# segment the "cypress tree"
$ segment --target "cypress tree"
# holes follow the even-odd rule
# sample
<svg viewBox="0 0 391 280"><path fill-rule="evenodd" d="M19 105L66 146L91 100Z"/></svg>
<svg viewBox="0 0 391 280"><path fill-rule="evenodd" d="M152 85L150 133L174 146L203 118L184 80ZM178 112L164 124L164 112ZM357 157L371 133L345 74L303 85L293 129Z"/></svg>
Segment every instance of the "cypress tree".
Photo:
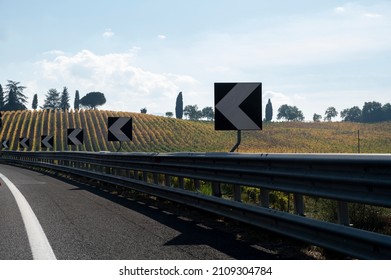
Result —
<svg viewBox="0 0 391 280"><path fill-rule="evenodd" d="M32 103L32 109L35 110L38 108L38 99L37 94L34 94L33 100Z"/></svg>
<svg viewBox="0 0 391 280"><path fill-rule="evenodd" d="M61 110L65 111L69 110L70 106L69 101L69 95L67 87L64 87L62 94L61 93L60 108Z"/></svg>
<svg viewBox="0 0 391 280"><path fill-rule="evenodd" d="M4 94L3 89L1 85L0 83L0 109L1 111L4 106Z"/></svg>
<svg viewBox="0 0 391 280"><path fill-rule="evenodd" d="M271 100L269 98L267 105L266 104L266 108L265 112L266 110L265 119L266 121L270 121L272 120L273 112Z"/></svg>
<svg viewBox="0 0 391 280"><path fill-rule="evenodd" d="M177 120L178 119L182 119L183 117L183 99L182 92L179 92L179 93L176 100L176 105L175 110Z"/></svg>
<svg viewBox="0 0 391 280"><path fill-rule="evenodd" d="M80 104L80 99L79 92L80 91L76 90L74 102L74 108L75 110L79 110Z"/></svg>

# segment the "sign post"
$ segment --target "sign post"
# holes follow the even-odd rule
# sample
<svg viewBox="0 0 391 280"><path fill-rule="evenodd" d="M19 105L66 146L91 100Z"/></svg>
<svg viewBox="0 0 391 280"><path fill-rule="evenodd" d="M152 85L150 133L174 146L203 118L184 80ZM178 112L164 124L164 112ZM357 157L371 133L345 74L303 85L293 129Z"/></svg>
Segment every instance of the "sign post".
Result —
<svg viewBox="0 0 391 280"><path fill-rule="evenodd" d="M67 131L67 145L74 145L78 146L79 145L83 145L84 139L83 129L77 128L68 128Z"/></svg>
<svg viewBox="0 0 391 280"><path fill-rule="evenodd" d="M30 139L26 137L21 137L23 138L19 138L20 143L19 144L21 145L19 145L21 149L29 149L30 143Z"/></svg>
<svg viewBox="0 0 391 280"><path fill-rule="evenodd" d="M41 138L41 148L52 149L53 149L54 145L54 140L53 136L46 135L42 135Z"/></svg>
<svg viewBox="0 0 391 280"><path fill-rule="evenodd" d="M233 152L238 148L241 142L241 130L262 130L262 100L261 96L262 88L262 83L215 83L214 87L215 99L215 130L237 130L237 142L230 151Z"/></svg>
<svg viewBox="0 0 391 280"><path fill-rule="evenodd" d="M230 151L231 152L233 152L238 149L238 148L241 143L241 130L237 130L237 142L232 148Z"/></svg>
<svg viewBox="0 0 391 280"><path fill-rule="evenodd" d="M6 139L2 139L2 145L0 146L0 150L3 149L8 149L9 147L9 141Z"/></svg>
<svg viewBox="0 0 391 280"><path fill-rule="evenodd" d="M121 149L122 145L122 142L127 141L132 141L132 118L128 117L109 117L108 120L108 141L118 141L120 142L120 146L117 151L117 152Z"/></svg>

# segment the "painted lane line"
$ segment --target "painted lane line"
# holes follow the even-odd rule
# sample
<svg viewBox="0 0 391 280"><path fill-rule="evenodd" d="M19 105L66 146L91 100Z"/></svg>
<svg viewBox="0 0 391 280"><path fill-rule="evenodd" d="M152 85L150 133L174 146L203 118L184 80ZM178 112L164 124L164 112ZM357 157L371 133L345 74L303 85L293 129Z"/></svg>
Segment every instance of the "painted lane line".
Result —
<svg viewBox="0 0 391 280"><path fill-rule="evenodd" d="M22 218L27 232L27 234L34 260L56 260L56 257L42 228L37 218L29 204L25 198L15 185L4 175L0 172L0 177L10 190L15 199L21 213Z"/></svg>

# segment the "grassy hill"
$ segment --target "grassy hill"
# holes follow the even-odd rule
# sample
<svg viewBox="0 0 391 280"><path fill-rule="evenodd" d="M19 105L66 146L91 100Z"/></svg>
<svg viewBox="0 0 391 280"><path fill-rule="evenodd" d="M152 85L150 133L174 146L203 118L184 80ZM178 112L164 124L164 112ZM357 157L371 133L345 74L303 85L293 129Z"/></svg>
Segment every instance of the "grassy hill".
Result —
<svg viewBox="0 0 391 280"><path fill-rule="evenodd" d="M30 111L3 112L3 127L0 138L9 140L9 150L21 150L19 146L19 138L30 137L30 150L35 151L47 150L41 148L41 135L53 135L55 140L54 150L60 151L67 150L90 151L117 151L119 142L107 142L107 117L133 117L133 142L123 142L121 151L156 152L176 152L180 151L203 152L228 152L236 142L236 131L215 131L213 122L197 122L137 113L120 112L97 110L85 110L65 112L59 111L39 111ZM281 122L265 123L262 131L242 131L242 143L239 148L239 152L272 153L280 152L287 153L356 153L358 149L358 139L357 131L360 130L360 149L362 153L391 153L391 123L384 123L368 124L333 122L321 123ZM84 145L76 147L66 145L67 128L84 128Z"/></svg>

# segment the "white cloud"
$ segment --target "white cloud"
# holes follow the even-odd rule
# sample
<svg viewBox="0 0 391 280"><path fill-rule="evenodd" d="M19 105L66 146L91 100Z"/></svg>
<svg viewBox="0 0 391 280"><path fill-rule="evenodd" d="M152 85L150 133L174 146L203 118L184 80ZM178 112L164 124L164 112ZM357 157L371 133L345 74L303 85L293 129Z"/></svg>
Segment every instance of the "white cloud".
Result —
<svg viewBox="0 0 391 280"><path fill-rule="evenodd" d="M67 86L71 90L79 89L82 94L94 90L105 92L108 102L105 108L116 110L136 111L147 106L148 113L174 111L175 98L179 91L183 91L185 104L198 104L200 108L213 104L213 83L219 81L262 81L265 90L263 98L271 97L275 111L280 105L287 104L297 106L302 109L307 118L311 120L313 112L324 112L327 102L339 98L347 100L347 107L361 104L355 100L357 87L363 89L369 95L371 91L380 94L374 85L379 84L376 76L380 70L374 66L380 55L391 50L391 38L388 34L391 21L391 10L387 4L383 10L376 6L366 7L355 4L348 4L311 15L283 17L264 20L251 20L235 28L208 29L179 42L174 42L170 47L160 48L158 41L167 39L166 34L155 35L155 45L142 47L149 51L147 56L141 57L143 53L135 48L127 52L100 55L87 50L72 54L55 51L38 64L41 75L37 80L43 88L40 92L46 92L48 88ZM111 29L107 29L107 39L115 34ZM383 72L388 73L389 67L382 62ZM350 91L343 95L339 94L345 89ZM345 73L352 73L347 78Z"/></svg>
<svg viewBox="0 0 391 280"><path fill-rule="evenodd" d="M366 13L365 12L364 17L375 19L379 19L383 17L383 15L376 13Z"/></svg>
<svg viewBox="0 0 391 280"><path fill-rule="evenodd" d="M276 116L277 114L278 108L282 105L287 104L292 106L295 104L292 104L292 99L288 96L280 92L277 92L268 90L263 93L263 107L265 107L268 100L268 99L272 99L271 100L275 114Z"/></svg>
<svg viewBox="0 0 391 280"><path fill-rule="evenodd" d="M334 8L334 12L337 14L341 14L345 12L345 8L340 6L341 7L338 7Z"/></svg>
<svg viewBox="0 0 391 280"><path fill-rule="evenodd" d="M300 94L294 94L293 96L295 100L306 100L306 97L304 95Z"/></svg>
<svg viewBox="0 0 391 280"><path fill-rule="evenodd" d="M310 116L307 111L303 110L303 106L307 105L307 103L313 102L314 98L308 96L304 94L288 94L276 91L270 90L265 90L263 93L262 102L263 110L270 98L273 108L274 119L277 119L278 110L281 106L286 104L290 106L296 106L303 111L305 118L309 120L312 115Z"/></svg>
<svg viewBox="0 0 391 280"><path fill-rule="evenodd" d="M188 52L183 57L192 57L200 63L204 63L210 71L234 69L242 69L251 65L256 69L279 66L328 64L339 62L353 61L359 59L364 55L391 49L391 36L384 36L388 33L391 22L390 18L381 14L391 14L390 10L373 7L364 7L351 4L335 8L334 12L339 16L326 12L307 17L289 17L284 20L269 25L262 21L252 21L250 25L237 31L233 30L222 32L208 33L199 40L189 45ZM371 18L377 20L367 20Z"/></svg>
<svg viewBox="0 0 391 280"><path fill-rule="evenodd" d="M116 34L109 28L105 30L106 31L102 33L102 37L106 38L110 38L114 36Z"/></svg>
<svg viewBox="0 0 391 280"><path fill-rule="evenodd" d="M193 77L186 75L167 73L155 73L144 69L134 64L134 59L138 51L138 47L127 52L98 55L88 50L83 50L73 55L60 55L52 59L46 59L38 62L37 65L39 74L42 78L42 83L47 83L47 88L67 86L71 90L79 90L82 95L91 91L102 91L106 96L107 102L105 106L106 109L127 111L139 111L140 108L147 107L149 113L172 111L175 105L175 99L178 92L185 88L192 89L199 83Z"/></svg>
<svg viewBox="0 0 391 280"><path fill-rule="evenodd" d="M51 55L49 56L61 56L65 54L63 51L59 50L49 50L51 51L47 51L41 54L45 56Z"/></svg>
<svg viewBox="0 0 391 280"><path fill-rule="evenodd" d="M346 17L355 18L363 17L370 18L374 18L378 19L383 17L383 16L380 12L383 10L379 7L373 6L363 6L358 4L352 3L348 3L343 6L341 6L334 8L334 14Z"/></svg>

